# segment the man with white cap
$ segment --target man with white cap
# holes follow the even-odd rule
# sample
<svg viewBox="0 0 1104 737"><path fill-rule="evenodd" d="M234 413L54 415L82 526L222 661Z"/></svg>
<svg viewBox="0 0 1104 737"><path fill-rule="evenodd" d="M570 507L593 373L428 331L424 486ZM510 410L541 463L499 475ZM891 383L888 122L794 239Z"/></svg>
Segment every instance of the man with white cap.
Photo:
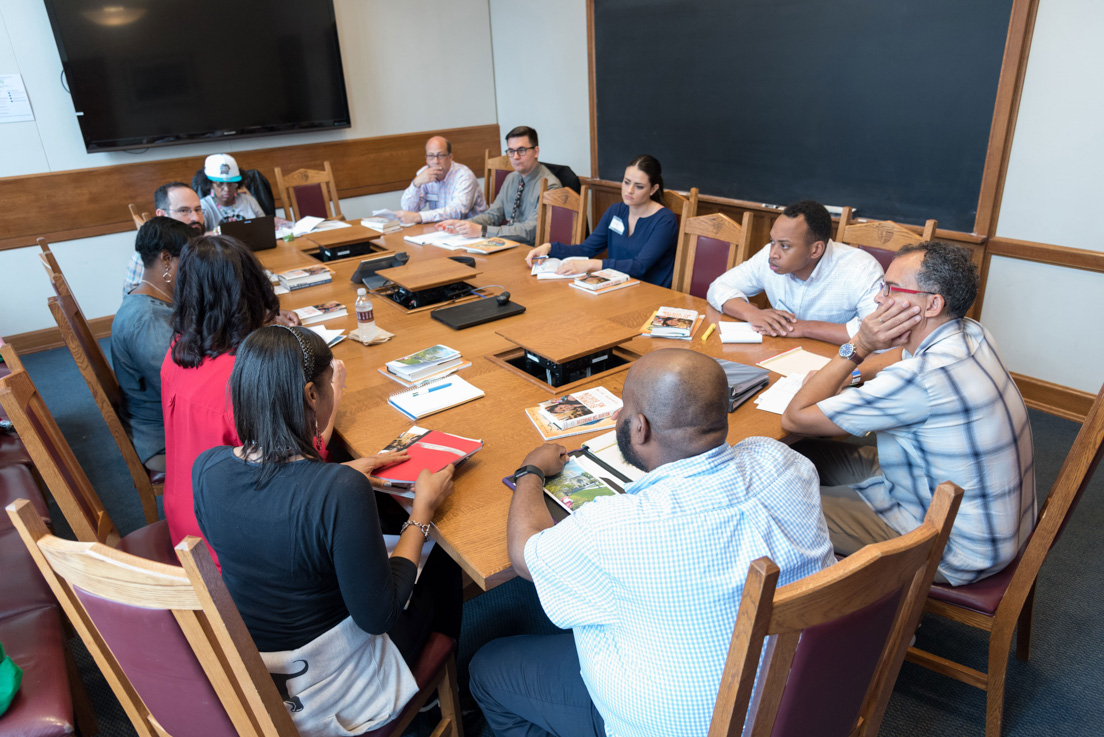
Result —
<svg viewBox="0 0 1104 737"><path fill-rule="evenodd" d="M201 202L204 214L205 227L208 231L213 230L224 222L244 220L265 216L262 207L247 190L238 188L242 178L238 165L234 158L227 154L215 154L207 157L205 161L204 172L211 183L211 192Z"/></svg>

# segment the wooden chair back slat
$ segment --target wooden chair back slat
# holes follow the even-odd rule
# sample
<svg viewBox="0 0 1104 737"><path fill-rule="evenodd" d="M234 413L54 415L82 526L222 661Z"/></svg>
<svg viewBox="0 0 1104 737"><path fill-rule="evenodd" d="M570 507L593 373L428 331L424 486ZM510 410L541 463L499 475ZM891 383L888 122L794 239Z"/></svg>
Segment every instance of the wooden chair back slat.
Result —
<svg viewBox="0 0 1104 737"><path fill-rule="evenodd" d="M140 229L142 225L150 219L150 216L148 212L139 213L138 209L132 202L128 206L130 214L134 222L136 229Z"/></svg>
<svg viewBox="0 0 1104 737"><path fill-rule="evenodd" d="M485 200L488 205L492 204L502 187L508 174L514 170L507 155L491 156L491 149L485 149L484 184L484 190Z"/></svg>
<svg viewBox="0 0 1104 737"><path fill-rule="evenodd" d="M577 244L582 242L585 236L586 214L585 210L589 189L583 185L581 194L565 187L547 190L547 180L541 179L540 202L536 235L534 245L557 241L567 244Z"/></svg>
<svg viewBox="0 0 1104 737"><path fill-rule="evenodd" d="M326 160L323 170L299 169L285 176L279 166L275 168L278 191L285 208L285 212L293 221L297 221L303 217L312 216L343 220L338 193L330 162Z"/></svg>
<svg viewBox="0 0 1104 737"><path fill-rule="evenodd" d="M680 228L683 220L689 218L696 216L697 212L699 189L695 187L690 189L687 195L671 190L664 190L664 206L673 212Z"/></svg>
<svg viewBox="0 0 1104 737"><path fill-rule="evenodd" d="M745 212L739 224L726 215L718 213L685 218L680 226L672 286L676 290L704 298L709 284L721 274L746 260L750 254L753 216L751 212ZM710 248L710 258L698 259L699 239L708 239L701 244ZM718 246L729 245L727 254L718 253Z"/></svg>

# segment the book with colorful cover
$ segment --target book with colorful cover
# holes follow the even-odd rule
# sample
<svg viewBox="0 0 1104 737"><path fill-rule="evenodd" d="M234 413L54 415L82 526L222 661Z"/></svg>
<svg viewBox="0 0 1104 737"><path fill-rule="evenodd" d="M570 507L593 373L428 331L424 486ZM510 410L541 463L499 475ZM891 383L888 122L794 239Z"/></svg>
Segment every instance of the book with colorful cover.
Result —
<svg viewBox="0 0 1104 737"><path fill-rule="evenodd" d="M386 363L385 366L387 370L409 381L414 381L460 363L461 359L459 352L444 345L439 344Z"/></svg>
<svg viewBox="0 0 1104 737"><path fill-rule="evenodd" d="M612 269L602 269L588 274L578 276L573 283L573 285L586 290L595 291L603 289L628 281L630 277L628 274Z"/></svg>
<svg viewBox="0 0 1104 737"><path fill-rule="evenodd" d="M657 337L690 340L691 336L695 333L705 317L694 310L666 307L659 307L645 322L641 328L641 334L646 337Z"/></svg>
<svg viewBox="0 0 1104 737"><path fill-rule="evenodd" d="M543 488L545 493L561 507L569 513L573 513L583 506L599 498L623 493L628 480L584 448L580 450L572 451L561 473L547 479ZM512 489L516 487L516 480L509 476L502 479L504 484Z"/></svg>
<svg viewBox="0 0 1104 737"><path fill-rule="evenodd" d="M408 460L373 470L372 476L395 488L406 489L412 488L422 469L435 473L452 464L459 466L483 447L482 440L467 438L435 430L427 430L417 426L413 426L386 446L381 452L402 451L410 456Z"/></svg>
<svg viewBox="0 0 1104 737"><path fill-rule="evenodd" d="M630 279L619 283L592 290L580 285L577 281L572 281L571 286L585 293L599 295L638 285L641 281L634 279Z"/></svg>
<svg viewBox="0 0 1104 737"><path fill-rule="evenodd" d="M443 378L472 365L471 361L464 361L460 364L452 365L413 381L406 380L397 375L390 372L384 367L379 367L378 371L389 379L407 388L413 388L437 379Z"/></svg>
<svg viewBox="0 0 1104 737"><path fill-rule="evenodd" d="M583 390L540 403L537 408L539 415L561 430L566 430L584 424L610 417L622 407L622 401L602 386Z"/></svg>
<svg viewBox="0 0 1104 737"><path fill-rule="evenodd" d="M281 286L290 291L326 283L332 282L333 271L324 265L312 265L299 269L294 269L277 274Z"/></svg>
<svg viewBox="0 0 1104 737"><path fill-rule="evenodd" d="M554 425L547 419L541 415L537 407L531 407L524 410L526 414L544 440L549 441L580 434L609 430L614 427L614 421L610 418L596 420L570 428L562 430Z"/></svg>
<svg viewBox="0 0 1104 737"><path fill-rule="evenodd" d="M307 325L332 319L348 316L348 311L345 305L338 301L330 301L321 304L303 307L293 310L298 315L301 324Z"/></svg>
<svg viewBox="0 0 1104 737"><path fill-rule="evenodd" d="M472 243L459 246L458 249L474 254L488 254L495 253L517 247L519 243L508 239L496 237L497 238L489 238Z"/></svg>

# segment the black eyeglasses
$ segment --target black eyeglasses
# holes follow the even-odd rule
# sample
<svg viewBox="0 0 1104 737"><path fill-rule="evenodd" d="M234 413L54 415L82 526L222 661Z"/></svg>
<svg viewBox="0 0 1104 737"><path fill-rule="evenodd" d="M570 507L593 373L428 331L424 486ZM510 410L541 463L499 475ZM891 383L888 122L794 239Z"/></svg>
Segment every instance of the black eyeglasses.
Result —
<svg viewBox="0 0 1104 737"><path fill-rule="evenodd" d="M534 150L537 147L532 146L528 147L507 148L505 152L508 157L520 157L526 155L530 151Z"/></svg>
<svg viewBox="0 0 1104 737"><path fill-rule="evenodd" d="M441 152L429 153L427 152L424 157L428 160L440 160L446 158L452 154L445 152Z"/></svg>

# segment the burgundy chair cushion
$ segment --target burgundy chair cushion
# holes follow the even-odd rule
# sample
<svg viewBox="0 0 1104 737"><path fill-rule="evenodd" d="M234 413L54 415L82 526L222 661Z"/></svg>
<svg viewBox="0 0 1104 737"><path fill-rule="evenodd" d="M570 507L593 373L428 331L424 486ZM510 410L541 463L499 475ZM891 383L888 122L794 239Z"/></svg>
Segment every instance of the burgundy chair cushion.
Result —
<svg viewBox="0 0 1104 737"><path fill-rule="evenodd" d="M86 608L93 622L150 713L170 735L203 735L211 737L237 737L234 727L171 611L126 605L102 598L74 586L74 591Z"/></svg>
<svg viewBox="0 0 1104 737"><path fill-rule="evenodd" d="M874 257L882 267L883 269L887 271L897 252L879 248L866 246L860 246L861 250L865 251Z"/></svg>
<svg viewBox="0 0 1104 737"><path fill-rule="evenodd" d="M23 465L0 467L0 510L4 510L11 503L20 499L26 499L30 501L35 510L47 525L51 524L49 510L36 483L28 467ZM0 530L14 529L14 525L5 510L0 516Z"/></svg>
<svg viewBox="0 0 1104 737"><path fill-rule="evenodd" d="M445 664L456 648L456 641L440 633L431 632L412 670L413 675L419 687L419 693L408 703L399 716L376 730L364 733L363 737L391 737L397 734L396 728L410 712L419 708L428 692L433 690L430 684L434 676Z"/></svg>
<svg viewBox="0 0 1104 737"><path fill-rule="evenodd" d="M23 670L22 684L8 710L0 719L0 734L24 737L68 737L76 732L73 716L73 707L69 685L60 617L56 606L50 606L0 618L0 639L8 656Z"/></svg>
<svg viewBox="0 0 1104 737"><path fill-rule="evenodd" d="M173 548L166 520L159 521L138 529L122 538L118 546L119 550L145 559L180 567L180 562Z"/></svg>
<svg viewBox="0 0 1104 737"><path fill-rule="evenodd" d="M3 569L0 575L0 616L14 615L36 609L56 607L56 599L20 537L18 531L10 527L0 531L0 561Z"/></svg>
<svg viewBox="0 0 1104 737"><path fill-rule="evenodd" d="M1002 571L974 583L956 587L942 584L933 584L928 597L990 616L994 615L1008 587L1021 559L1018 555L1017 558Z"/></svg>
<svg viewBox="0 0 1104 737"><path fill-rule="evenodd" d="M300 218L308 216L325 218L329 216L326 202L322 187L319 183L299 186L294 188L295 197L298 208L298 214Z"/></svg>
<svg viewBox="0 0 1104 737"><path fill-rule="evenodd" d="M851 614L805 630L798 645L771 737L796 737L810 735L829 737L849 735L854 727L876 667L890 632L901 594L899 590L864 608Z"/></svg>
<svg viewBox="0 0 1104 737"><path fill-rule="evenodd" d="M493 182L491 202L498 196L498 195L507 177L513 170L511 169L497 169L493 171L494 182ZM512 205L512 203L505 203L508 205Z"/></svg>
<svg viewBox="0 0 1104 737"><path fill-rule="evenodd" d="M691 276L690 293L701 298L705 298L710 285L715 279L726 271L731 244L729 242L704 236L698 236L694 260L694 268Z"/></svg>
<svg viewBox="0 0 1104 737"><path fill-rule="evenodd" d="M573 237L574 217L576 213L568 208L558 207L552 207L550 219L549 242L558 242L566 244L573 244Z"/></svg>
<svg viewBox="0 0 1104 737"><path fill-rule="evenodd" d="M0 434L0 468L16 464L27 466L32 465L32 461L23 443L17 436L5 434Z"/></svg>

